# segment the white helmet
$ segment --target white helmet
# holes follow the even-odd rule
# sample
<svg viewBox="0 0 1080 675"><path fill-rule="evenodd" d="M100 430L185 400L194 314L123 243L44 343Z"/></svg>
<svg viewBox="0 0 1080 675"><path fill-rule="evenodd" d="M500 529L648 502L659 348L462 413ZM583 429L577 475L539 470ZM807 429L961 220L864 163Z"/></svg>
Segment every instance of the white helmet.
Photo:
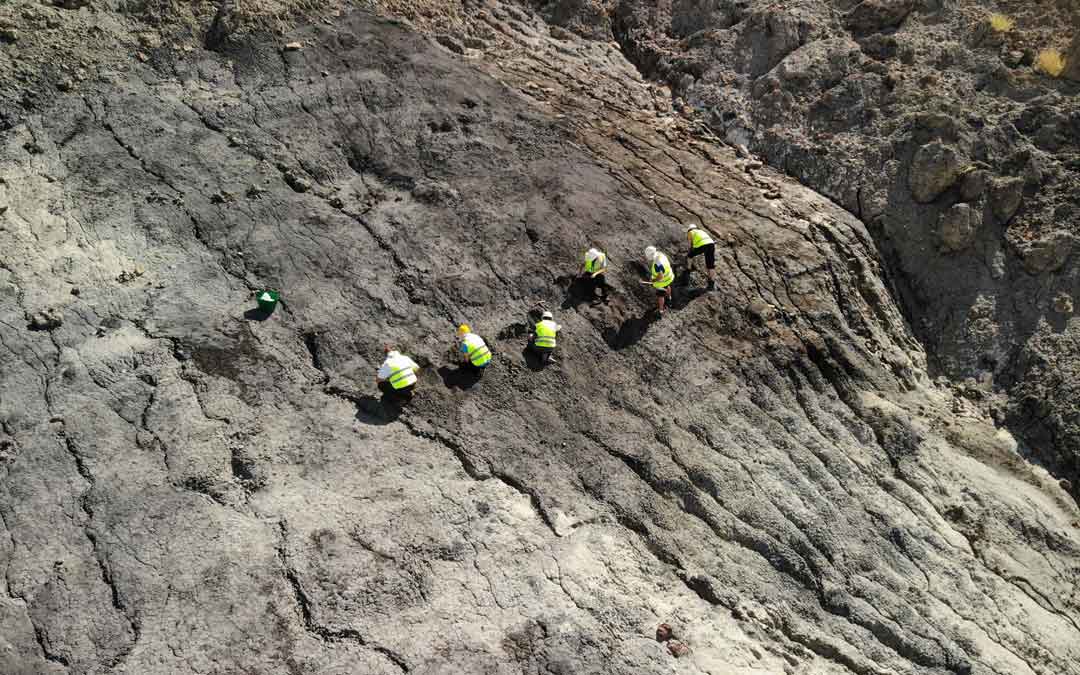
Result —
<svg viewBox="0 0 1080 675"><path fill-rule="evenodd" d="M686 231L688 232L698 228L696 227L698 226L692 225L694 224L690 224L686 226Z"/></svg>
<svg viewBox="0 0 1080 675"><path fill-rule="evenodd" d="M553 319L553 315L551 311L544 311L542 314L542 319L548 320Z"/></svg>
<svg viewBox="0 0 1080 675"><path fill-rule="evenodd" d="M645 257L650 260L656 256L657 250L655 246L650 246L645 249Z"/></svg>
<svg viewBox="0 0 1080 675"><path fill-rule="evenodd" d="M585 255L586 260L594 260L600 257L601 254L600 251L595 248L590 248Z"/></svg>

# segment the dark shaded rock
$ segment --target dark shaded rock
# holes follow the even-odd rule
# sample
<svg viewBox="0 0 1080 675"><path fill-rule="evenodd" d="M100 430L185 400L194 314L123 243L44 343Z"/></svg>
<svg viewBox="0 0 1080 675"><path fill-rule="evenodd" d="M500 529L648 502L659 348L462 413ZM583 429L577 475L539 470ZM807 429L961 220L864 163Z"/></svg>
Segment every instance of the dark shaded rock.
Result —
<svg viewBox="0 0 1080 675"><path fill-rule="evenodd" d="M1073 313L1074 309L1073 301L1071 296L1065 293L1060 293L1053 299L1052 307L1055 312L1065 315L1070 315Z"/></svg>
<svg viewBox="0 0 1080 675"><path fill-rule="evenodd" d="M1020 178L1000 178L994 180L990 183L989 200L992 210L996 218L1003 223L1008 222L1017 211L1023 199L1024 181Z"/></svg>
<svg viewBox="0 0 1080 675"><path fill-rule="evenodd" d="M871 33L894 27L901 23L913 9L915 4L914 0L863 0L844 16L844 23L848 28L857 33Z"/></svg>
<svg viewBox="0 0 1080 675"><path fill-rule="evenodd" d="M988 171L981 169L977 169L965 173L960 182L960 196L965 201L971 202L976 200L985 193L990 183L990 175Z"/></svg>
<svg viewBox="0 0 1080 675"><path fill-rule="evenodd" d="M309 191L312 187L311 181L304 177L298 175L291 170L286 172L282 175L285 181L295 192L302 193Z"/></svg>
<svg viewBox="0 0 1080 675"><path fill-rule="evenodd" d="M674 637L673 629L668 623L664 623L657 626L655 638L659 642L666 642Z"/></svg>
<svg viewBox="0 0 1080 675"><path fill-rule="evenodd" d="M466 48L459 39L447 34L438 34L435 38L438 43L447 49L455 53L464 55L466 52Z"/></svg>

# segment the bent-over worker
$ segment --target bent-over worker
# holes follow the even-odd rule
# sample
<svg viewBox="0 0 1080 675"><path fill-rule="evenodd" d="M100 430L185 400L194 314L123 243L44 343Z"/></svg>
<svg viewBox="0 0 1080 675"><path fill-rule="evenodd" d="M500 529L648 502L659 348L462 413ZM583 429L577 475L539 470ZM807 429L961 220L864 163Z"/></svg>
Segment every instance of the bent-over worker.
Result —
<svg viewBox="0 0 1080 675"><path fill-rule="evenodd" d="M708 231L690 224L687 228L687 237L690 249L687 255L687 267L691 268L691 259L704 253L706 271L708 279L708 290L715 290L715 243Z"/></svg>
<svg viewBox="0 0 1080 675"><path fill-rule="evenodd" d="M472 332L470 326L462 323L457 329L457 333L460 343L461 360L480 373L491 362L492 354L482 337Z"/></svg>
<svg viewBox="0 0 1080 675"><path fill-rule="evenodd" d="M534 332L531 343L532 348L540 357L542 363L547 364L551 359L552 354L556 347L557 341L557 335L562 326L554 322L552 312L548 311L544 311L541 317L541 321L535 325Z"/></svg>
<svg viewBox="0 0 1080 675"><path fill-rule="evenodd" d="M385 359L377 371L376 382L380 389L385 393L404 398L410 398L416 387L418 379L417 373L421 367L408 356L404 355L386 345L384 346Z"/></svg>
<svg viewBox="0 0 1080 675"><path fill-rule="evenodd" d="M589 297L595 297L596 289L600 289L600 299L606 301L609 288L606 281L606 273L608 265L607 255L597 248L590 248L585 254L585 259L583 277L589 282L587 286Z"/></svg>
<svg viewBox="0 0 1080 675"><path fill-rule="evenodd" d="M649 246L645 251L645 257L648 263L650 278L646 281L640 282L644 284L651 284L656 293L658 314L662 315L665 310L665 300L671 299L671 285L675 278L674 271L668 258L665 254L657 250L655 246Z"/></svg>

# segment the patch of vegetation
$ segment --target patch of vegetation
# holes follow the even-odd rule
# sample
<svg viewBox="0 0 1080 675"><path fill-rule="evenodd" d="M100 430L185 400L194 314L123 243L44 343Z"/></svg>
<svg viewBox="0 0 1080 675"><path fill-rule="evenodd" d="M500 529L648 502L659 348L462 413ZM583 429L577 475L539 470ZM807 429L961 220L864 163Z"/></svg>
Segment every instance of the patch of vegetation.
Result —
<svg viewBox="0 0 1080 675"><path fill-rule="evenodd" d="M1015 25L1015 20L1005 14L997 13L992 13L989 18L989 23L992 29L998 33L1004 33L1010 31Z"/></svg>
<svg viewBox="0 0 1080 675"><path fill-rule="evenodd" d="M1066 63L1064 58L1060 51L1056 49L1044 49L1039 52L1036 61L1037 68L1047 74L1053 77L1057 77L1064 71Z"/></svg>

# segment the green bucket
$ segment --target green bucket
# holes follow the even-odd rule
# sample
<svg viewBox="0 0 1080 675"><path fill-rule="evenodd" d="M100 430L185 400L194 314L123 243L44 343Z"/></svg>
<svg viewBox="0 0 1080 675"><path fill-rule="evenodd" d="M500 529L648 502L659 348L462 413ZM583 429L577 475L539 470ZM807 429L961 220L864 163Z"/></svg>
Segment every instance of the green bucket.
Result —
<svg viewBox="0 0 1080 675"><path fill-rule="evenodd" d="M267 313L273 312L276 307L280 297L280 293L273 290L264 290L256 292L256 299L260 310Z"/></svg>

